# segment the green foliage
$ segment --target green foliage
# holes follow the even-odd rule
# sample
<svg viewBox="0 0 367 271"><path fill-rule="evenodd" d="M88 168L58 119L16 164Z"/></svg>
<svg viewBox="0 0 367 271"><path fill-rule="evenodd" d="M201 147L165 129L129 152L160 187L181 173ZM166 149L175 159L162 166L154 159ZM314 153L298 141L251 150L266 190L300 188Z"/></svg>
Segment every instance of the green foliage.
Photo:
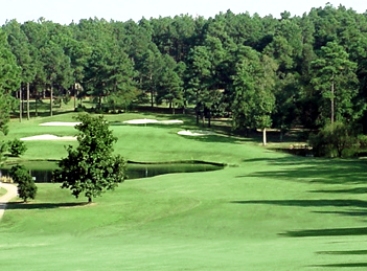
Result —
<svg viewBox="0 0 367 271"><path fill-rule="evenodd" d="M92 199L100 195L106 190L113 190L120 183L124 181L125 177L125 170L126 164L123 158L119 155L113 156L113 144L118 140L113 135L106 120L101 116L94 117L88 114L82 114L75 118L82 123L75 128L79 131L78 138L79 146L75 149L71 146L67 147L68 156L59 162L60 170L54 171L54 182L62 182L62 188L66 188L71 190L73 195L77 198L83 191L89 202L92 202Z"/></svg>
<svg viewBox="0 0 367 271"><path fill-rule="evenodd" d="M7 158L5 155L8 150L8 143L3 141L0 141L0 165L1 167L6 160Z"/></svg>
<svg viewBox="0 0 367 271"><path fill-rule="evenodd" d="M233 113L233 125L235 129L263 129L271 126L271 120L270 116L274 108L275 98L273 93L275 70L273 69L277 66L272 64L272 59L266 57L261 59L258 53L250 48L241 48L244 52L242 60L241 58L236 67L236 73L233 77L235 93L232 109Z"/></svg>
<svg viewBox="0 0 367 271"><path fill-rule="evenodd" d="M358 137L357 138L359 147L364 150L367 150L367 135L358 135Z"/></svg>
<svg viewBox="0 0 367 271"><path fill-rule="evenodd" d="M27 202L29 198L30 199L35 199L37 192L37 187L34 182L32 177L28 172L26 168L22 165L17 165L12 167L10 171L10 175L16 184L17 182L18 184L18 193L20 198L25 202Z"/></svg>
<svg viewBox="0 0 367 271"><path fill-rule="evenodd" d="M11 97L11 93L19 88L20 84L20 68L17 64L14 56L9 49L9 47L6 34L0 29L0 93L0 130L3 134L7 134L8 131L7 124L10 118L10 112L13 106L13 98Z"/></svg>
<svg viewBox="0 0 367 271"><path fill-rule="evenodd" d="M311 137L310 143L313 149L315 155L321 157L349 157L354 155L356 151L356 147L358 142L353 127L344 123L340 122L334 122L336 123L326 125L324 128L319 131L319 133Z"/></svg>
<svg viewBox="0 0 367 271"><path fill-rule="evenodd" d="M22 155L27 151L27 147L25 143L25 142L22 141L18 139L14 139L8 143L9 147L8 150L12 156L17 157L21 156Z"/></svg>
<svg viewBox="0 0 367 271"><path fill-rule="evenodd" d="M312 62L312 68L314 72L314 76L312 82L316 89L321 92L321 96L324 101L323 107L327 110L323 112L325 116L329 115L331 123L335 121L352 120L356 119L360 117L361 111L357 110L353 110L354 104L352 101L357 96L358 82L356 74L357 64L349 60L349 55L343 47L335 42L329 42L321 48L320 58ZM324 119L322 123L326 123Z"/></svg>

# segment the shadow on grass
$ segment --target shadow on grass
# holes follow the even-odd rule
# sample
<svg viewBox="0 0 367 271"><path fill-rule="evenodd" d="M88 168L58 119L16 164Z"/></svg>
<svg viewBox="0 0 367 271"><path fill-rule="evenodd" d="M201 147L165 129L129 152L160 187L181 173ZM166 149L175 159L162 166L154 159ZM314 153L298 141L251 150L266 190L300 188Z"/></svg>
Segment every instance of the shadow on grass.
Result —
<svg viewBox="0 0 367 271"><path fill-rule="evenodd" d="M25 210L38 209L48 209L65 208L69 208L85 206L89 205L91 205L85 202L73 203L35 203L29 202L31 203L16 202L12 202L7 204L6 209L21 209Z"/></svg>
<svg viewBox="0 0 367 271"><path fill-rule="evenodd" d="M361 210L359 210L355 209L357 210L341 211L316 211L313 213L326 214L333 214L347 216L355 216L355 217L359 216L366 217L367 215L367 211Z"/></svg>
<svg viewBox="0 0 367 271"><path fill-rule="evenodd" d="M312 267L316 267L333 268L354 268L367 267L367 263L342 263L338 264L334 264L320 265L314 266Z"/></svg>
<svg viewBox="0 0 367 271"><path fill-rule="evenodd" d="M338 228L318 229L306 230L288 231L283 233L279 233L280 236L293 237L317 237L338 236L352 236L367 235L367 227L360 227L356 228Z"/></svg>
<svg viewBox="0 0 367 271"><path fill-rule="evenodd" d="M334 184L365 184L367 179L366 161L355 159L327 159L300 157L288 155L284 157L276 158L250 159L244 160L242 162L265 162L267 165L266 171L256 172L248 175L236 176L239 178L255 177L275 179L280 179L292 181L311 183ZM355 193L362 190L353 190ZM272 166L277 167L272 171ZM333 193L331 189L329 193Z"/></svg>
<svg viewBox="0 0 367 271"><path fill-rule="evenodd" d="M340 199L318 199L316 200L270 200L248 201L233 201L230 203L237 204L245 204L249 205L253 204L276 205L281 206L285 206L308 207L325 207L329 206L334 207L352 207L367 208L367 201L358 200Z"/></svg>
<svg viewBox="0 0 367 271"><path fill-rule="evenodd" d="M344 194L367 194L367 188L352 188L354 189L349 189L331 190L315 190L309 192L313 193L327 193Z"/></svg>
<svg viewBox="0 0 367 271"><path fill-rule="evenodd" d="M240 144L246 142L252 142L252 139L246 138L233 137L231 136L218 135L212 134L214 135L202 136L181 136L189 140L193 140L202 142L207 143L229 143Z"/></svg>
<svg viewBox="0 0 367 271"><path fill-rule="evenodd" d="M334 255L367 255L367 250L350 250L348 251L322 251L316 252L317 254Z"/></svg>

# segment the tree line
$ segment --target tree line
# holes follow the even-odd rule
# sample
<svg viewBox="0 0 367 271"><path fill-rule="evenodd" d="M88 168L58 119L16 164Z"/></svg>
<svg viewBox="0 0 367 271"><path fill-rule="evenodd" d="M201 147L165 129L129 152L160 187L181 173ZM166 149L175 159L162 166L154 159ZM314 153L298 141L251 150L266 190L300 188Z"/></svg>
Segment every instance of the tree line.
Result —
<svg viewBox="0 0 367 271"><path fill-rule="evenodd" d="M208 19L186 15L145 19L135 22L131 20L124 22L94 18L86 19L66 25L57 24L42 18L37 21L29 21L21 24L14 20L7 21L2 27L0 33L0 67L1 71L0 86L0 128L4 128L10 107L18 107L29 115L29 102L25 108L10 100L12 95L27 100L32 96L38 101L46 95L50 100L50 114L52 115L54 101L68 100L72 97L93 97L96 110L106 108L113 110L125 109L134 104L145 103L155 106L165 103L173 109L195 108L197 119L204 118L210 123L211 116L231 114L234 129L243 130L274 128L280 129L283 133L296 126L316 131L336 122L351 125L361 133L367 131L366 97L367 89L367 13L358 13L341 5L336 7L327 3L324 7L314 8L300 16L293 16L285 10L280 17L252 15L248 13L235 14L229 10Z"/></svg>

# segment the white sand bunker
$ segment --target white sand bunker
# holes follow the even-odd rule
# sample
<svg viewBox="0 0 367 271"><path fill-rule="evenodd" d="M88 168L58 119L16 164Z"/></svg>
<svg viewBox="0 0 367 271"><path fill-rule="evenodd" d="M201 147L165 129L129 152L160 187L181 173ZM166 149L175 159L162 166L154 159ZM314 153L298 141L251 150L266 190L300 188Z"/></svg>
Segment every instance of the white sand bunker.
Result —
<svg viewBox="0 0 367 271"><path fill-rule="evenodd" d="M45 123L41 123L40 126L70 126L72 127L80 124L80 122L47 122Z"/></svg>
<svg viewBox="0 0 367 271"><path fill-rule="evenodd" d="M130 120L122 122L125 124L162 124L166 125L175 124L181 124L185 123L181 120L164 120L160 121L153 119L133 119L135 120Z"/></svg>
<svg viewBox="0 0 367 271"><path fill-rule="evenodd" d="M214 133L209 131L194 131L186 130L182 130L177 133L178 135L189 136L203 136L214 135Z"/></svg>
<svg viewBox="0 0 367 271"><path fill-rule="evenodd" d="M61 137L53 135L47 134L43 134L45 135L40 135L28 137L23 138L19 139L23 141L28 141L45 140L50 140L73 141L77 139L76 137L72 136L63 136Z"/></svg>

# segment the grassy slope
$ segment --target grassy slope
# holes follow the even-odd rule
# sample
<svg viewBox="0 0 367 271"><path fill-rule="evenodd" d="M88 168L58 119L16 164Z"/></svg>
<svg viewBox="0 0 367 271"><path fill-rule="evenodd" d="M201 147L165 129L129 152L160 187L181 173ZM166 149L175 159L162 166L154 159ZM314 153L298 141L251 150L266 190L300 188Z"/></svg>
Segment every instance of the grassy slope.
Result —
<svg viewBox="0 0 367 271"><path fill-rule="evenodd" d="M148 161L198 159L228 163L233 166L216 172L166 175L153 178L126 182L113 192L104 194L94 206L83 206L84 198L76 200L55 184L40 184L37 201L27 205L11 204L0 224L0 260L3 270L100 270L341 270L367 267L367 262L364 238L367 233L365 218L367 203L364 195L367 190L365 184L366 175L364 162L348 160L323 160L294 157L268 151L252 143L231 138L213 137L206 139L179 137L176 133L180 127L153 127L113 126L114 131L119 140L115 150L131 160ZM50 121L49 117L20 125L14 122L9 137L20 137L42 133L73 133L73 128L38 127L36 123ZM27 142L29 149L25 158L63 157L63 145L56 142ZM69 116L57 116L51 120L67 120ZM139 117L126 114L115 118L132 118Z"/></svg>

